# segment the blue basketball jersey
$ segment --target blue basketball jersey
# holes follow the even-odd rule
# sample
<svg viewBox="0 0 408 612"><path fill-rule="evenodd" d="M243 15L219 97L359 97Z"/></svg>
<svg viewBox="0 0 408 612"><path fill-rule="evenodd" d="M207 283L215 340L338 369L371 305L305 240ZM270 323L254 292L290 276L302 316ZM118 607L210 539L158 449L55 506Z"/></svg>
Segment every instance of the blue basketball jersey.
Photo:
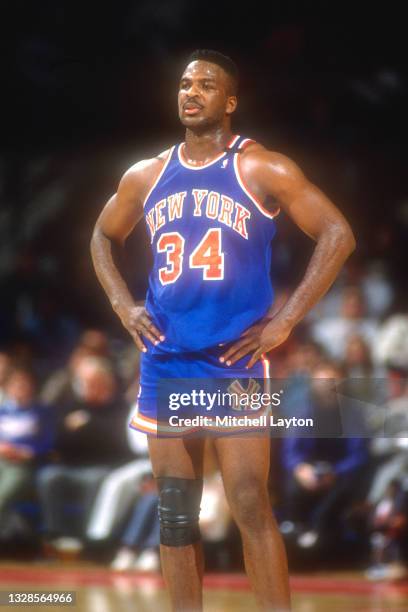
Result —
<svg viewBox="0 0 408 612"><path fill-rule="evenodd" d="M270 276L271 254L271 240L275 233L274 213L268 212L249 191L239 171L239 153L253 140L235 135L224 152L203 166L190 166L183 155L184 143L173 146L159 175L147 196L144 205L145 219L152 246L154 262L149 278L149 284L146 300L146 308L155 324L167 338L152 349L152 353L196 351L235 340L250 326L265 315L273 302L273 290Z"/></svg>

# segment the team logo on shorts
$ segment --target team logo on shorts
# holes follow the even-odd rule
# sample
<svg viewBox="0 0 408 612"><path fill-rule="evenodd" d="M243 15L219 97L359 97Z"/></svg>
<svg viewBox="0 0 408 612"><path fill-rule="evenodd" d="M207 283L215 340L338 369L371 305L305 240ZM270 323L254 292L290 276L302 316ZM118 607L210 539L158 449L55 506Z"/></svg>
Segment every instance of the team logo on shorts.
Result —
<svg viewBox="0 0 408 612"><path fill-rule="evenodd" d="M243 387L240 380L236 379L227 388L228 393L231 394L231 408L236 411L248 411L253 410L252 401L254 394L260 394L261 386L255 379L250 378L246 389Z"/></svg>

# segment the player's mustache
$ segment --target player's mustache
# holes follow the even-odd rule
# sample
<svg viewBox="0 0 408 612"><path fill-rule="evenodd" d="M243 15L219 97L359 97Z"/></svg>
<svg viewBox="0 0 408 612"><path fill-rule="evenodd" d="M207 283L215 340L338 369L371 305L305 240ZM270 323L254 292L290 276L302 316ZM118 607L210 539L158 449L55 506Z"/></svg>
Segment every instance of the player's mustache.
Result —
<svg viewBox="0 0 408 612"><path fill-rule="evenodd" d="M203 106L195 100L193 99L189 99L184 103L183 108L185 108L187 104L192 104L199 107L199 108L203 108Z"/></svg>

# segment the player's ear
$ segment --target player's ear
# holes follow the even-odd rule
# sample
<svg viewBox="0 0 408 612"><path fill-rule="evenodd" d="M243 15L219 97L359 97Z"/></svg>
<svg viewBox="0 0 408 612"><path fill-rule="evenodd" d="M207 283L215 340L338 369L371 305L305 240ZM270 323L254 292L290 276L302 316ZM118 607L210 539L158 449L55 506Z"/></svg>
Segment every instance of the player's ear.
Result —
<svg viewBox="0 0 408 612"><path fill-rule="evenodd" d="M229 115L233 113L236 109L238 104L237 97L235 96L229 96L227 100L226 109L226 114Z"/></svg>

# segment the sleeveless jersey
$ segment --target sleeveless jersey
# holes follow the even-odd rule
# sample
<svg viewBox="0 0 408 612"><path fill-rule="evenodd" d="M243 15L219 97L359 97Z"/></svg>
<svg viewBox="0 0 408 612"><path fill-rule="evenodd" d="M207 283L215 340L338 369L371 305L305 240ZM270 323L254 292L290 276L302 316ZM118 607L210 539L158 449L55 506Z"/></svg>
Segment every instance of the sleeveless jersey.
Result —
<svg viewBox="0 0 408 612"><path fill-rule="evenodd" d="M162 331L167 339L152 348L152 353L196 351L238 339L243 331L265 315L273 302L273 290L270 276L271 256L271 240L275 233L274 213L267 211L245 185L239 169L239 153L254 140L235 135L223 153L203 166L190 166L183 155L184 143L172 147L161 171L145 200L144 213L153 251L153 262L146 299L146 308L156 326Z"/></svg>

